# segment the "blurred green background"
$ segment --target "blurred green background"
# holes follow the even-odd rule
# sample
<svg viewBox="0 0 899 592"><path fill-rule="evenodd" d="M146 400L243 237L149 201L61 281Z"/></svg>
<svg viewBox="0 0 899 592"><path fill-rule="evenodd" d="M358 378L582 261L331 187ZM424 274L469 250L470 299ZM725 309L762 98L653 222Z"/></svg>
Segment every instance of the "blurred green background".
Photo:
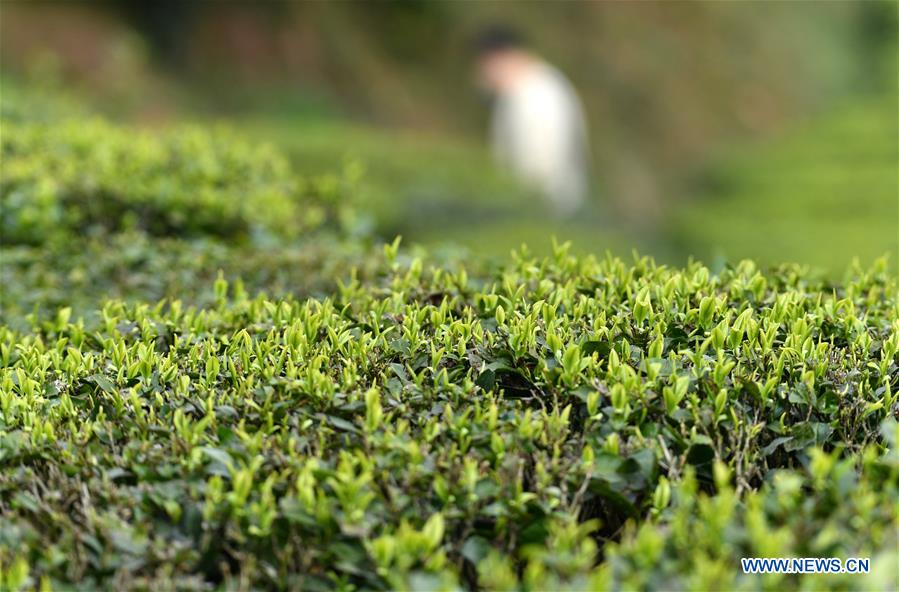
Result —
<svg viewBox="0 0 899 592"><path fill-rule="evenodd" d="M115 119L159 127L183 120L223 122L250 140L273 142L287 153L300 173L332 172L349 162L362 163L366 172L358 200L376 234L443 249L500 257L525 242L536 252L550 250L550 236L572 241L577 251L629 253L633 248L674 264L696 256L714 265L750 256L764 263L799 262L837 274L855 257L866 263L887 253L895 270L899 258L899 100L897 96L899 3L893 2L669 2L470 3L425 1L264 3L163 0L119 2L3 2L0 23L0 61L4 95L19 87L78 98ZM574 221L556 221L535 198L494 168L485 149L488 108L474 87L469 39L481 26L496 21L520 28L537 51L568 74L581 96L589 119L596 191L589 208Z"/></svg>

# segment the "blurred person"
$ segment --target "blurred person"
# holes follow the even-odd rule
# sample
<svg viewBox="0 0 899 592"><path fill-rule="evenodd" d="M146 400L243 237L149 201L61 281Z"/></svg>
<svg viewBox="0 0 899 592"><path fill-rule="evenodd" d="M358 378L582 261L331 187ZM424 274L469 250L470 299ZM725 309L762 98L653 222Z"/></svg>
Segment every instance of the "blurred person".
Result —
<svg viewBox="0 0 899 592"><path fill-rule="evenodd" d="M529 50L516 32L503 26L493 26L482 31L475 40L478 79L481 86L492 95L494 102L490 132L495 159L525 183L545 196L559 215L571 215L584 205L589 187L589 152L586 122L581 104L571 84L560 71Z"/></svg>

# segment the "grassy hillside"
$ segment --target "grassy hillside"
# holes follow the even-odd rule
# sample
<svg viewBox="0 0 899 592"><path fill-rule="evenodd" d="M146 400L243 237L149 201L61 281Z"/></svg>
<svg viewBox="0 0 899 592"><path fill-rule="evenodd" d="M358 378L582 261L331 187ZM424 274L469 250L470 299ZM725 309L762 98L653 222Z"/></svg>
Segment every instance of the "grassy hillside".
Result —
<svg viewBox="0 0 899 592"><path fill-rule="evenodd" d="M744 149L708 171L705 191L700 187L695 200L676 210L672 228L675 239L684 250L728 259L751 257L763 262L796 261L834 270L842 269L855 256L866 262L890 253L894 270L899 262L899 135L895 96L857 101L764 144Z"/></svg>

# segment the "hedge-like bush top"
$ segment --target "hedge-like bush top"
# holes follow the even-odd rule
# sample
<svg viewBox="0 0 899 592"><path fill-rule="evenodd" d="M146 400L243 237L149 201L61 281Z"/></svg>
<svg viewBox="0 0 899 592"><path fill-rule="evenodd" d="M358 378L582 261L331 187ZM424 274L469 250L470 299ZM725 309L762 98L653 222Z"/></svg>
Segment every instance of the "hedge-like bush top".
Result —
<svg viewBox="0 0 899 592"><path fill-rule="evenodd" d="M0 235L4 244L41 244L53 240L134 229L158 236L241 238L252 237L292 239L332 218L339 191L339 181L332 178L307 181L294 175L285 159L274 147L244 142L232 131L183 126L158 131L113 125L98 118L29 119L9 117L3 119L0 205L3 214Z"/></svg>
<svg viewBox="0 0 899 592"><path fill-rule="evenodd" d="M899 464L895 450L899 347L899 303L895 281L880 268L855 274L839 287L818 283L789 268L764 274L748 261L715 275L698 263L674 270L651 262L570 257L561 247L553 258L538 261L524 255L486 280L404 258L389 246L383 274L374 282L347 281L331 298L271 301L234 292L223 279L215 283L216 304L201 310L166 301L158 305L109 303L96 327L70 318L66 312L26 333L0 328L0 554L7 585L50 583L121 588L152 586L347 589L686 587L700 589L791 585L870 588L896 586ZM740 575L740 556L872 556L874 574L856 579Z"/></svg>

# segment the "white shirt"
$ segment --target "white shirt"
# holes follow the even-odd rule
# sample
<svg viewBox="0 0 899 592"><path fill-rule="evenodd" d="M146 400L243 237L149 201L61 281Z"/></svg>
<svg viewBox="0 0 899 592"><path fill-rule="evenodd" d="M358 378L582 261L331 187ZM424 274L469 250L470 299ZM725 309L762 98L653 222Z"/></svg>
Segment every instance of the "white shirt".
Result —
<svg viewBox="0 0 899 592"><path fill-rule="evenodd" d="M559 213L568 214L578 209L584 202L588 191L588 150L585 120L580 102L568 80L556 69L548 64L537 61L514 87L498 97L494 108L491 132L494 152L497 159L525 182L547 197Z"/></svg>

